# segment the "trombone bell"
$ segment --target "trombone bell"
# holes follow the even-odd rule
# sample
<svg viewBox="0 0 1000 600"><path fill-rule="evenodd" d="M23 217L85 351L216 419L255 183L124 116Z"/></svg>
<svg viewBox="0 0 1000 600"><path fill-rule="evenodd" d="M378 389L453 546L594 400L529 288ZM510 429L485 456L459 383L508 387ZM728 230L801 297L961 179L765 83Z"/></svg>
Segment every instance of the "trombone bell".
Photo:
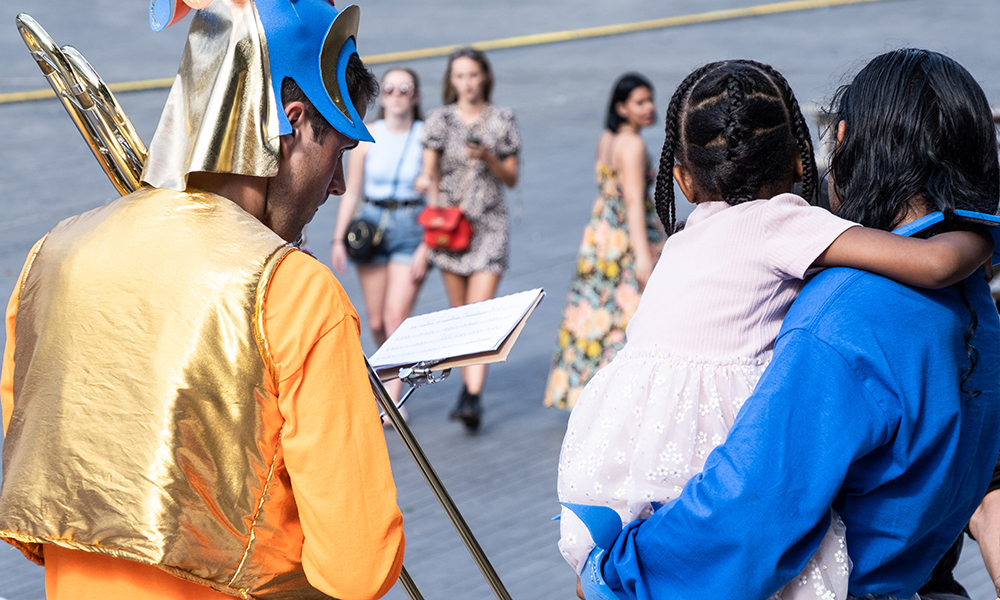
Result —
<svg viewBox="0 0 1000 600"><path fill-rule="evenodd" d="M22 13L16 17L18 31L43 74L111 181L123 196L139 188L142 166L146 157L146 148L114 96L96 72L76 49L66 46L60 49L46 31L29 15Z"/></svg>

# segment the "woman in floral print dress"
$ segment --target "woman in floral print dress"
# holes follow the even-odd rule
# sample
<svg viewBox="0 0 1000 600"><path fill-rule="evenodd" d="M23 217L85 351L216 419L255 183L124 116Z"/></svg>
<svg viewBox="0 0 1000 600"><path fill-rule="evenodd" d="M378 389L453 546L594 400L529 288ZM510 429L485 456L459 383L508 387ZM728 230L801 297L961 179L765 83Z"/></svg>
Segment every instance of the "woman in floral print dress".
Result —
<svg viewBox="0 0 1000 600"><path fill-rule="evenodd" d="M652 270L665 236L661 224L647 193L650 182L648 155L639 131L655 121L655 108L652 84L639 74L629 73L621 77L616 83L609 103L606 126L598 145L595 170L599 194L583 236L575 273L570 289L544 398L545 405L571 410L584 386L599 369L610 362L625 342L625 328L638 305L641 292Z"/></svg>

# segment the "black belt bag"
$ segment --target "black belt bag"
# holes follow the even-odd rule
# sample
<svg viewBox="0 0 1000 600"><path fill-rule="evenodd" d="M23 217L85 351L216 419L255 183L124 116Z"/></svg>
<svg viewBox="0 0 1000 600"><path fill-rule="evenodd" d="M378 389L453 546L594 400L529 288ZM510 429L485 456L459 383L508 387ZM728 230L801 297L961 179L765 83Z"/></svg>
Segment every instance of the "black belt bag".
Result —
<svg viewBox="0 0 1000 600"><path fill-rule="evenodd" d="M355 219L350 222L344 238L346 254L353 260L359 262L367 262L373 257L382 242L385 213L381 223L377 224L366 219Z"/></svg>

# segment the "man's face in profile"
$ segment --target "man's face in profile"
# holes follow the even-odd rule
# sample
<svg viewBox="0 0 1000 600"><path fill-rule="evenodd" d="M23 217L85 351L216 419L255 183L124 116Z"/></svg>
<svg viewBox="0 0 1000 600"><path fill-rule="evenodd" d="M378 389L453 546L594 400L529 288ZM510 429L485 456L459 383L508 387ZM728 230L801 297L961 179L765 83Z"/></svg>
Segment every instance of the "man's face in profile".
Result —
<svg viewBox="0 0 1000 600"><path fill-rule="evenodd" d="M321 141L316 137L312 126L304 116L295 114L294 104L290 119L293 123L293 134L282 137L282 153L278 174L269 182L266 203L269 215L267 225L286 241L292 242L299 237L303 229L330 195L342 195L346 187L343 165L343 156L346 151L357 146L358 142L333 129ZM366 107L362 107L359 113L363 119L366 113Z"/></svg>

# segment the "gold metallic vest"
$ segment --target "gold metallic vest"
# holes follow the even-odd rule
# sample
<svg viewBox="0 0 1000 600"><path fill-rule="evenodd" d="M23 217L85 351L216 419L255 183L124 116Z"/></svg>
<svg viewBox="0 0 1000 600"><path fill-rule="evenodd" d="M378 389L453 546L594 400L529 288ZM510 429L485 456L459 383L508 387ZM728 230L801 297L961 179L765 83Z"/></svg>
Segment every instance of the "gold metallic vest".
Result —
<svg viewBox="0 0 1000 600"><path fill-rule="evenodd" d="M36 562L43 563L44 544L101 553L156 566L178 576L233 595L257 598L327 598L307 583L301 564L302 535L280 444L280 422L276 400L264 384L273 375L262 326L262 303L273 271L291 249L275 234L227 199L208 194L144 188L108 205L59 223L38 247L22 280L15 333L14 408L3 450L3 480L0 495L0 534Z"/></svg>

